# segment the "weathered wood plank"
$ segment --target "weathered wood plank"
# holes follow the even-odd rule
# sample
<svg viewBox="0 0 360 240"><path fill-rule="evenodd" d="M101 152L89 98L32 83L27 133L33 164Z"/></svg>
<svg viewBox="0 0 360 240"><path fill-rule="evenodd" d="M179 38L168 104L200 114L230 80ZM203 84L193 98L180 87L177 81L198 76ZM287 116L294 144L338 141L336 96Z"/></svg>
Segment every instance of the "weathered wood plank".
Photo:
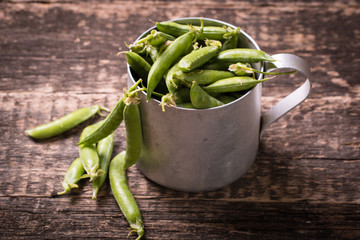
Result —
<svg viewBox="0 0 360 240"><path fill-rule="evenodd" d="M290 203L256 203L237 200L194 199L190 197L186 199L147 199L137 198L138 203L141 208L146 226L147 235L146 239L202 239L206 238L215 239L254 239L258 238L273 239L354 239L360 236L359 223L359 217L360 209L358 205L346 204L342 205L332 204L310 204L306 202ZM0 226L7 226L2 232L2 239L35 239L45 236L50 239L76 239L80 238L117 239L125 239L128 232L126 220L119 214L119 210L113 198L102 198L97 202L87 199L81 199L74 197L50 198L9 198L0 197L1 213Z"/></svg>

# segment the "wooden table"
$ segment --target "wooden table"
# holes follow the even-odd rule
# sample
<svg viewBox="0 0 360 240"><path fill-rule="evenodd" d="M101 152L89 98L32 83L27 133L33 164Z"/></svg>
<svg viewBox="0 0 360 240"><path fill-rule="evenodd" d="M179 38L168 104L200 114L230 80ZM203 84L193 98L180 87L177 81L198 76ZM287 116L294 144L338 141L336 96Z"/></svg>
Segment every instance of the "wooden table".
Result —
<svg viewBox="0 0 360 240"><path fill-rule="evenodd" d="M255 163L247 173L234 183L217 191L200 193L185 193L164 188L146 179L135 166L128 171L129 184L141 210L146 229L146 239L360 239L360 113L359 57L360 28L360 5L359 1L270 1L227 1L221 4L216 1L203 1L12 1L0 3L0 130L1 137L0 161L0 239L125 239L128 233L128 226L113 197L108 182L101 190L97 201L91 200L91 185L85 180L80 183L80 188L67 195L57 197L56 193L62 189L61 182L69 165L78 155L76 144L83 127L100 119L96 117L62 135L46 140L37 141L25 136L24 130L55 119L81 107L99 104L112 108L123 93L127 77L125 57L116 55L120 48L126 49L124 42L131 43L141 33L152 26L153 22L182 17L197 16L215 18L239 26L256 40L263 50L271 54L284 52L296 54L311 63L313 90L309 98L270 127L263 136ZM300 77L281 77L267 83L264 87L263 105L265 110L285 96L304 80ZM125 148L125 132L122 124L117 132L114 151L119 152Z"/></svg>

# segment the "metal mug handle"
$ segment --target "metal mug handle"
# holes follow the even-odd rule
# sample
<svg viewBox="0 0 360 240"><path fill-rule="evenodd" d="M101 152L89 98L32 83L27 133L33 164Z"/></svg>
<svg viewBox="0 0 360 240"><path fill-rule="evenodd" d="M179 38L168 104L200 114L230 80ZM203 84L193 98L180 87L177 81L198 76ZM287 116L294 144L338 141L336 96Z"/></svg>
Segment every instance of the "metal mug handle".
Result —
<svg viewBox="0 0 360 240"><path fill-rule="evenodd" d="M303 74L306 78L305 82L299 87L264 113L261 118L260 138L261 137L265 129L269 127L270 125L281 117L306 99L310 93L311 89L310 72L310 68L308 64L301 58L295 55L291 54L276 54L271 56L278 61L272 62L268 62L264 65L267 72L273 71L274 69L288 68L296 70Z"/></svg>

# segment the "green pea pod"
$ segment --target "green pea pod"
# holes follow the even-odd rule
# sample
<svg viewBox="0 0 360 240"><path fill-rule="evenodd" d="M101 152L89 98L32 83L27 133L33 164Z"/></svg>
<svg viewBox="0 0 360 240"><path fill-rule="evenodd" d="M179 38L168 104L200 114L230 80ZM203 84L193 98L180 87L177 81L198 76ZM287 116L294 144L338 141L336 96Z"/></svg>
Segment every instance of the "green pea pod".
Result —
<svg viewBox="0 0 360 240"><path fill-rule="evenodd" d="M175 40L175 37L172 36L163 32L152 30L150 34L143 38L138 41L137 44L142 43L148 43L153 46L157 47L162 45L163 44L167 41L171 41Z"/></svg>
<svg viewBox="0 0 360 240"><path fill-rule="evenodd" d="M165 50L157 59L152 66L149 73L147 81L147 101L150 101L151 96L154 90L170 67L174 62L177 59L184 54L189 47L196 36L196 32L189 32L177 38L173 43L168 46Z"/></svg>
<svg viewBox="0 0 360 240"><path fill-rule="evenodd" d="M235 49L230 49L220 52L217 57L217 61L219 61L231 63L235 63L239 62L244 63L255 63L263 61L268 61L272 62L276 60L266 53L260 50L255 49L237 48Z"/></svg>
<svg viewBox="0 0 360 240"><path fill-rule="evenodd" d="M190 94L191 102L195 108L202 109L206 108L210 108L220 106L224 104L220 101L206 93L198 84L198 83L194 81L192 84L190 91Z"/></svg>
<svg viewBox="0 0 360 240"><path fill-rule="evenodd" d="M185 81L191 83L195 81L199 84L210 84L218 80L232 77L236 76L231 72L227 71L213 70L206 70L198 69L188 73L179 72L174 75L173 78L178 79L180 79Z"/></svg>
<svg viewBox="0 0 360 240"><path fill-rule="evenodd" d="M148 56L150 56L151 59L153 63L154 63L159 56L159 52L158 48L153 46L149 44L148 43L145 47L145 52L146 52Z"/></svg>
<svg viewBox="0 0 360 240"><path fill-rule="evenodd" d="M190 109L196 109L191 102L186 102L188 103L181 103L177 104L177 107L185 108Z"/></svg>
<svg viewBox="0 0 360 240"><path fill-rule="evenodd" d="M94 181L99 176L103 175L103 170L99 169L100 163L100 161L95 144L83 144L79 146L79 153L82 164L86 172L87 173L81 177L84 178L89 177L90 181ZM102 121L86 127L82 132L81 136L80 137L80 141L85 138L95 130L98 126L102 124Z"/></svg>
<svg viewBox="0 0 360 240"><path fill-rule="evenodd" d="M124 101L124 97L120 99L116 105L102 123L101 125L90 134L79 141L78 145L87 144L92 144L96 143L102 139L106 137L115 131L121 123L123 119L123 112L125 105ZM130 87L128 91L130 92L135 90L138 85L140 84L141 80L137 81L132 87Z"/></svg>
<svg viewBox="0 0 360 240"><path fill-rule="evenodd" d="M140 118L140 114L138 106L139 101L135 97L135 101L131 100L129 102L124 109L124 119L126 131L126 150L125 163L124 168L126 169L130 167L137 162L140 156L142 147L142 131Z"/></svg>
<svg viewBox="0 0 360 240"><path fill-rule="evenodd" d="M224 94L219 94L221 95L216 96L216 100L217 99L225 104L229 103L237 99L236 97L235 99L235 97Z"/></svg>
<svg viewBox="0 0 360 240"><path fill-rule="evenodd" d="M63 192L59 192L58 195L61 195L70 192L71 189L74 188L78 188L77 182L80 180L83 175L85 171L84 169L80 158L76 158L72 163L66 173L63 182L62 180L62 185L64 189L64 191Z"/></svg>
<svg viewBox="0 0 360 240"><path fill-rule="evenodd" d="M183 72L179 69L178 62L175 64L174 64L166 74L165 77L165 81L167 88L169 92L169 93L173 94L177 89L180 85L181 84L179 80L180 79L174 78L175 74L179 73L179 74Z"/></svg>
<svg viewBox="0 0 360 240"><path fill-rule="evenodd" d="M206 46L193 51L185 56L179 61L178 65L180 69L184 72L189 72L193 70L202 66L217 54L219 50L219 46Z"/></svg>
<svg viewBox="0 0 360 240"><path fill-rule="evenodd" d="M268 80L268 78L257 80L251 77L244 76L236 77L219 80L207 86L203 87L203 90L210 94L220 93L235 92L245 90L247 90L257 85L257 84Z"/></svg>
<svg viewBox="0 0 360 240"><path fill-rule="evenodd" d="M138 54L134 52L129 51L125 53L125 54L127 62L134 71L139 77L143 79L147 79L148 74L150 70L151 66L147 61Z"/></svg>
<svg viewBox="0 0 360 240"><path fill-rule="evenodd" d="M93 106L79 109L65 116L46 124L40 125L32 129L26 130L25 134L33 138L39 139L43 139L52 137L60 134L74 127L94 116L97 112L100 116L100 111L103 110L109 111L107 109L103 108L98 105Z"/></svg>
<svg viewBox="0 0 360 240"><path fill-rule="evenodd" d="M239 36L240 30L240 28L238 28L236 29L231 30L223 36L227 40L225 40L221 47L221 51L237 48Z"/></svg>
<svg viewBox="0 0 360 240"><path fill-rule="evenodd" d="M108 174L108 170L112 153L113 149L114 141L114 133L111 134L105 138L99 141L97 145L97 150L99 157L100 164L100 168L103 172L103 175L95 179L92 183L93 192L92 199L96 200L99 189L101 188L106 179Z"/></svg>
<svg viewBox="0 0 360 240"><path fill-rule="evenodd" d="M181 24L174 22L168 21L164 21L162 22L158 22L157 21L156 26L158 30L164 32L173 36L178 37L189 32L190 31L195 28L199 30L202 27L198 27L185 24ZM210 26L204 26L202 32L198 39L201 40L209 39L218 40L223 40L224 38L224 34L228 32L228 29L224 27Z"/></svg>
<svg viewBox="0 0 360 240"><path fill-rule="evenodd" d="M125 167L125 157L126 153L123 151L112 159L109 169L109 176L111 189L114 196L121 211L127 220L130 225L131 230L129 234L135 231L138 235L137 240L141 239L144 234L144 226L142 220L141 213L128 185L124 165Z"/></svg>
<svg viewBox="0 0 360 240"><path fill-rule="evenodd" d="M190 89L186 87L184 87L179 89L172 95L174 96L174 100L176 104L189 102L191 101L190 96Z"/></svg>
<svg viewBox="0 0 360 240"><path fill-rule="evenodd" d="M209 62L202 66L201 69L206 70L212 70L227 71L231 63L216 61L216 56L214 61L214 59L209 61Z"/></svg>
<svg viewBox="0 0 360 240"><path fill-rule="evenodd" d="M294 70L296 71L278 72L266 72L260 71L251 67L251 65L247 63L248 64L241 63L237 63L229 66L229 71L235 72L234 73L238 76L242 76L248 74L259 73L267 75L283 75L295 73L298 71Z"/></svg>

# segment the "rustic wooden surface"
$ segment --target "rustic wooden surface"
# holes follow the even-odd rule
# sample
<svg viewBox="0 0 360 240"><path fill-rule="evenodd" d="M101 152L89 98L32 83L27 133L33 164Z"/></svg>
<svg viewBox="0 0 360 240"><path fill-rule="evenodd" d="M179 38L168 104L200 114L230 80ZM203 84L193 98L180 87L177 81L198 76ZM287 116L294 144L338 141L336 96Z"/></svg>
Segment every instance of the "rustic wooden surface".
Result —
<svg viewBox="0 0 360 240"><path fill-rule="evenodd" d="M115 202L108 184L100 191L98 201L91 200L91 185L86 181L81 182L79 189L66 196L57 197L66 168L78 154L76 146L82 127L100 118L95 118L62 135L49 140L35 141L24 135L24 130L64 115L78 108L98 103L111 108L122 94L127 76L124 56L116 57L119 47L124 49L124 42L130 43L141 33L153 25L153 21L161 21L180 17L199 16L219 19L239 26L253 37L263 49L271 54L283 52L296 54L311 63L313 88L310 98L271 126L263 136L256 161L248 173L231 185L217 191L202 193L185 193L166 189L148 180L133 166L128 173L129 183L141 210L146 228L146 239L360 239L360 113L359 57L360 51L360 1L292 1L288 0L280 1L203 1L192 1L60 1L4 1L0 3L0 131L1 138L0 155L0 239L126 239L128 225ZM290 79L283 77L266 84L264 88L263 107L267 109L301 83L301 77ZM124 150L124 129L122 125L116 133L115 151Z"/></svg>

